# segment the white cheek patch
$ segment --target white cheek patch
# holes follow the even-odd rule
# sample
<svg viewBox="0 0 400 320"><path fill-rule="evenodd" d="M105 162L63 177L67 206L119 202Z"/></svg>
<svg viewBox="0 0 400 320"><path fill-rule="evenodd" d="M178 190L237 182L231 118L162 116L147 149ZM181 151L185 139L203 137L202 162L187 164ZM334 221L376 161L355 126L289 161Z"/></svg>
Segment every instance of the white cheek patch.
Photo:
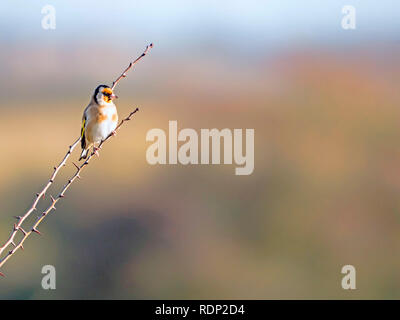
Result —
<svg viewBox="0 0 400 320"><path fill-rule="evenodd" d="M97 103L100 104L106 103L105 97L106 98L101 92L99 92L96 97Z"/></svg>

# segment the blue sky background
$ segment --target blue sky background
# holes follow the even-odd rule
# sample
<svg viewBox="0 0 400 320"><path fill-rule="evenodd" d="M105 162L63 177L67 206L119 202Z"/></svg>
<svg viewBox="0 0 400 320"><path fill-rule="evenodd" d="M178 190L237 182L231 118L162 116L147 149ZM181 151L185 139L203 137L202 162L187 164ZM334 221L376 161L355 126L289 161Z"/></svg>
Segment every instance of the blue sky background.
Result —
<svg viewBox="0 0 400 320"><path fill-rule="evenodd" d="M57 29L52 33L47 33L46 37L52 41L64 41L78 36L81 41L97 41L101 38L110 39L111 43L122 45L127 42L136 42L141 43L150 39L162 44L162 48L167 50L183 42L194 44L221 42L234 48L250 48L284 46L305 43L335 44L339 42L378 41L397 41L398 37L400 5L399 1L354 0L350 1L334 0L319 1L315 0L294 1L290 0L248 1L119 1L46 1L7 0L2 2L0 17L1 36L6 42L33 41L46 41L41 26L41 8L47 4L55 5L57 17ZM355 5L357 12L357 30L350 32L343 30L340 25L342 15L341 10L344 5Z"/></svg>

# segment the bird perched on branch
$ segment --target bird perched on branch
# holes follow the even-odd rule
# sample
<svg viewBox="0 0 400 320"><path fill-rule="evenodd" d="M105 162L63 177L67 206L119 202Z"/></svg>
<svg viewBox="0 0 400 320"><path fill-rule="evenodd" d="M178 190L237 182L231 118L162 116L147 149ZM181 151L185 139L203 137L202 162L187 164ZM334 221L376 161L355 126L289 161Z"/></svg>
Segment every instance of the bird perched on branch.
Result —
<svg viewBox="0 0 400 320"><path fill-rule="evenodd" d="M98 148L94 145L106 139L111 134L115 134L115 130L118 122L118 116L116 107L113 101L117 97L113 92L112 88L106 85L99 85L95 90L90 102L84 111L82 119L81 138L81 142L82 152L79 160L87 158L90 147L93 147L93 152L97 154Z"/></svg>

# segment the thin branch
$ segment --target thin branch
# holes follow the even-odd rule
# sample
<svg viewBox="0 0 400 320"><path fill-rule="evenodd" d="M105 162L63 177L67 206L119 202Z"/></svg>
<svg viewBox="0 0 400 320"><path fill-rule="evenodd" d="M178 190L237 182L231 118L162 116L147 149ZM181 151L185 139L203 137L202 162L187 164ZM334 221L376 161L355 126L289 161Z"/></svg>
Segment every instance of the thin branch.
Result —
<svg viewBox="0 0 400 320"><path fill-rule="evenodd" d="M153 43L147 45L145 51L135 60L129 64L129 65L123 72L113 83L111 89L113 90L119 81L126 76L127 71L133 67L138 61L144 57L153 46Z"/></svg>
<svg viewBox="0 0 400 320"><path fill-rule="evenodd" d="M54 181L60 169L65 165L67 160L76 146L80 141L78 138L72 145L70 145L68 150L62 161L61 161L57 167L54 167L54 171L47 183L44 187L40 192L36 194L36 196L32 205L24 215L15 217L19 222L13 226L12 231L9 238L1 248L0 246L0 256L9 245L13 245L16 234L20 231L24 233L22 226L23 222L27 219L32 212L37 210L36 207L40 199L45 196L47 191Z"/></svg>
<svg viewBox="0 0 400 320"><path fill-rule="evenodd" d="M50 206L39 216L29 231L24 231L20 225L15 224L13 229L13 233L19 230L23 233L23 238L16 245L13 240L15 235L12 234L12 239L7 241L5 245L2 248L2 252L9 244L13 244L14 248L9 251L0 261L0 268L5 264L7 260L11 258L19 248L23 249L23 245L26 239L33 233L41 234L37 229L39 225L43 220L53 209L56 210L55 206L58 201L65 196L65 193L74 181L78 178L80 178L80 174L84 167L88 165L90 160L96 154L92 152L83 164L79 166L74 163L74 166L78 169L75 173L68 181L56 198L50 195L51 202ZM100 149L107 140L114 136L116 131L118 131L123 124L127 121L131 120L132 116L140 109L136 108L135 110L130 113L127 117L122 120L116 128L115 131L99 144L98 149ZM55 168L55 173L57 173L60 167L64 165L66 160L69 156L71 152L71 148L73 149L79 141L78 139L70 148L66 156L59 166ZM55 177L54 172L50 181ZM25 214L20 220L25 219ZM4 276L4 274L0 272L0 276ZM48 187L45 187L44 192L46 191ZM37 203L35 199L34 207ZM40 192L38 199L41 194Z"/></svg>

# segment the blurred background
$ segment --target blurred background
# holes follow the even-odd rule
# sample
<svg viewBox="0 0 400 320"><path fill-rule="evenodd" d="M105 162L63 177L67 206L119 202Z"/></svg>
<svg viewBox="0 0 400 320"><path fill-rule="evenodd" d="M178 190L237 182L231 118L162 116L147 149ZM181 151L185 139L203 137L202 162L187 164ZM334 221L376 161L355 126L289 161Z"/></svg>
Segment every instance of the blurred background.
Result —
<svg viewBox="0 0 400 320"><path fill-rule="evenodd" d="M83 179L74 184L40 228L43 238L33 235L2 269L7 277L0 280L0 299L355 299L400 299L400 76L400 4L395 1L350 0L256 1L56 1L5 0L0 11L0 91L2 151L0 155L0 243L8 238L15 216L25 212L67 150L79 134L82 113L95 87L103 83L110 84L150 41L156 46L117 86L119 115L123 117L137 106L141 109L83 172ZM255 170L251 176L234 176L235 165L148 165L145 154L150 143L145 140L147 131L154 128L168 129L168 120L178 120L178 128L255 128ZM43 290L41 268L49 263L57 268L57 290ZM349 263L357 269L357 290L343 290L341 268ZM41 8L48 3L56 8L56 30L43 30ZM343 5L356 7L356 30L344 30L341 26ZM70 162L48 193L55 195L75 170ZM39 207L43 209L49 202L49 194ZM76 150L70 159L76 161L80 153Z"/></svg>

